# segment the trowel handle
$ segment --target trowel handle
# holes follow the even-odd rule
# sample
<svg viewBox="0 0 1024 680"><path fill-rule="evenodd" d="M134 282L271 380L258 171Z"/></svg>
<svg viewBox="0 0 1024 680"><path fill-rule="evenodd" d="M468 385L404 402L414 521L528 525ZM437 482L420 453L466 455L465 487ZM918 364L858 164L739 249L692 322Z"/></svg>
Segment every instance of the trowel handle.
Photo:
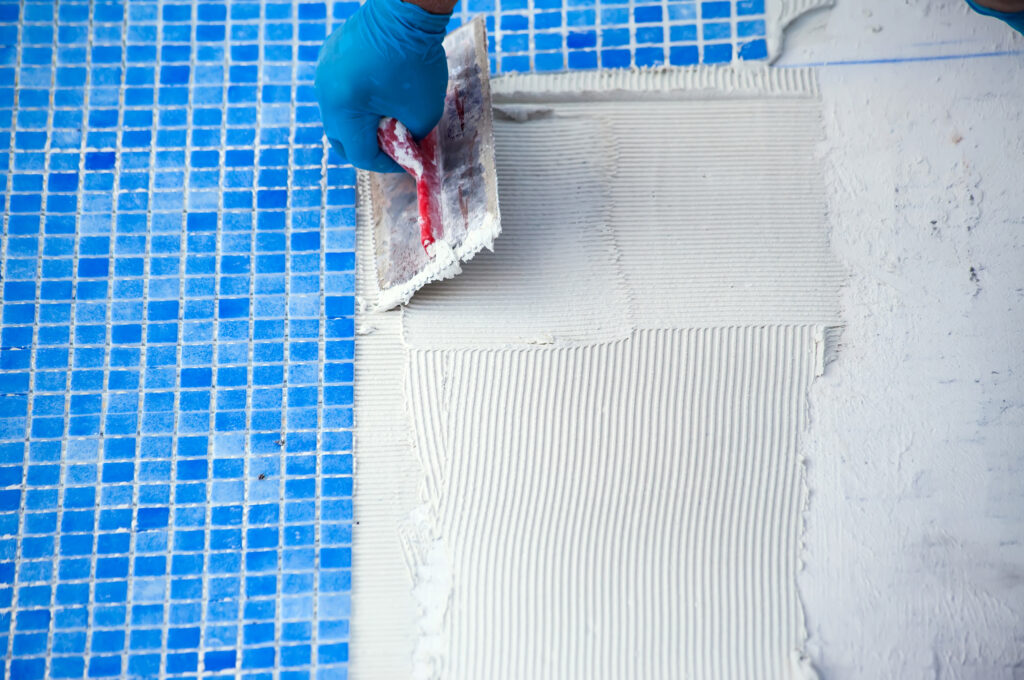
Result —
<svg viewBox="0 0 1024 680"><path fill-rule="evenodd" d="M417 143L408 128L395 118L383 117L378 126L378 142L381 149L416 180L421 242L428 255L432 255L431 245L436 241L434 227L435 218L439 222L438 197L440 186L440 179L436 161L436 130L431 132L421 143Z"/></svg>

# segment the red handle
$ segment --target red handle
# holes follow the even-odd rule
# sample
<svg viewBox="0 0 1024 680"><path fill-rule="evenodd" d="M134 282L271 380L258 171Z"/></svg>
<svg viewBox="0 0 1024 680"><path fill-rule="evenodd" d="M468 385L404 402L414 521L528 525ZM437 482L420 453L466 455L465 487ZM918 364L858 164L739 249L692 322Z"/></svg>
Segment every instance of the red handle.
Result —
<svg viewBox="0 0 1024 680"><path fill-rule="evenodd" d="M440 208L438 200L440 188L440 179L436 157L436 128L421 143L417 143L408 129L400 122L393 118L386 117L381 119L378 129L378 142L381 149L412 176L416 181L421 242L427 254L433 256L430 247L435 242L437 235L433 224L441 225Z"/></svg>

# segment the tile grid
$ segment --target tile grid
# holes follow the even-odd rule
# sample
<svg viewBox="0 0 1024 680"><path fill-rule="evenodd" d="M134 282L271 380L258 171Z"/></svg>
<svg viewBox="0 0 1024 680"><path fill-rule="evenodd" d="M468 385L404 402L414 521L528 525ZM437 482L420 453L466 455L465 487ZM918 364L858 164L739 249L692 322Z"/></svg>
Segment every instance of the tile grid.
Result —
<svg viewBox="0 0 1024 680"><path fill-rule="evenodd" d="M527 0L466 0L456 11L452 26L459 25L478 13L486 13L492 42L492 68L497 72L631 67L682 66L700 63L724 63L734 59L764 59L767 54L764 0Z"/></svg>
<svg viewBox="0 0 1024 680"><path fill-rule="evenodd" d="M6 677L144 677L345 678L347 668L352 506L351 408L352 396L355 175L326 153L310 81L319 44L359 3L103 2L26 0L0 4L0 152L4 164L0 368L0 638ZM761 0L719 2L572 0L463 0L452 26L481 10L488 14L495 72L711 62L737 54L757 59L764 32ZM702 30L727 5L728 29Z"/></svg>

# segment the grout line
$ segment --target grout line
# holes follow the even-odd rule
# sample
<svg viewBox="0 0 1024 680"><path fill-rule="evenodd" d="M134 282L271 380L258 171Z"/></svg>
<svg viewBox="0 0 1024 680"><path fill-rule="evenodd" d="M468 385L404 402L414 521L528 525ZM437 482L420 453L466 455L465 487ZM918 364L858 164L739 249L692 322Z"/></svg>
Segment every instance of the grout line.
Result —
<svg viewBox="0 0 1024 680"><path fill-rule="evenodd" d="M661 65L670 65L670 23L669 4L668 0L660 0L660 5L662 13L662 17L659 25L661 29L662 33L660 42L657 46L661 48L662 54L662 60ZM730 0L730 5L734 6L734 2Z"/></svg>
<svg viewBox="0 0 1024 680"><path fill-rule="evenodd" d="M734 63L740 60L740 51L741 45L740 38L738 34L738 28L741 20L739 14L739 8L734 0L730 4L730 14L728 19L728 23L730 28L730 36L729 40L732 48L732 57L730 61Z"/></svg>
<svg viewBox="0 0 1024 680"><path fill-rule="evenodd" d="M68 350L69 354L63 437L65 444L73 442L70 432L72 415L70 405L74 390L73 381L75 370L75 334L77 323L78 302L77 297L81 234L78 228L81 222L77 218L72 260L72 299L70 307ZM92 658L91 643L93 637L92 622L96 606L96 572L99 555L100 521L104 507L102 477L103 458L101 452L96 453L97 490L92 539L92 549L90 557L89 598L86 606L87 618L86 638L90 643L82 654L86 670ZM86 81L83 87L83 97L79 168L81 173L78 188L78 205L76 218L82 217L86 197L85 178L89 145L88 141L91 89L93 76L92 57L94 30L92 18L91 4L87 23L86 62ZM67 447L65 445L62 472L67 472L66 459ZM59 541L55 541L55 547L60 555Z"/></svg>
<svg viewBox="0 0 1024 680"><path fill-rule="evenodd" d="M695 8L695 16L694 20L696 29L696 45L698 50L697 59L698 64L704 64L705 49L706 47L704 40L704 22L703 15L702 0L696 0L694 4Z"/></svg>
<svg viewBox="0 0 1024 680"><path fill-rule="evenodd" d="M562 37L561 44L561 50L563 57L564 70L571 70L569 60L570 50L568 44L569 40L570 28L568 22L568 17L569 13L567 7L567 0L561 0L559 10L561 17L561 25L560 32ZM496 47L496 54L500 53L497 45ZM499 67L497 74L501 74L502 72Z"/></svg>
<svg viewBox="0 0 1024 680"><path fill-rule="evenodd" d="M537 12L535 0L527 0L527 6L524 15L527 22L527 36L529 53L528 58L530 66L530 70L535 72L537 70L536 63L537 50L536 41L536 36L535 19Z"/></svg>
<svg viewBox="0 0 1024 680"><path fill-rule="evenodd" d="M637 42L636 38L637 26L635 11L637 6L637 0L630 0L626 6L628 14L626 27L629 33L629 48L630 55L629 68L636 68L636 58Z"/></svg>
<svg viewBox="0 0 1024 680"><path fill-rule="evenodd" d="M145 443L147 436L144 431L147 363L148 357L148 310L150 287L152 276L153 223L156 218L153 202L148 200L146 214L146 233L144 237L144 258L141 285L143 296L139 322L140 326L138 377L136 392L138 396L137 410L136 441L139 447ZM163 24L162 13L158 11L152 25L156 34L153 67L153 98L150 104L152 140L150 151L149 192L151 196L158 185L159 170L157 161L159 157L157 139L160 126L157 103L158 99L158 88L163 40ZM164 531L166 541L171 545L173 521L171 514L171 504L169 500L167 524ZM171 462L168 456L167 494L170 500L173 491ZM165 584L165 592L161 606L163 611L162 618L167 616L169 586ZM162 669L164 662L162 648L158 653L158 669ZM161 638L165 640L165 626L161 623L159 627ZM139 449L138 453L140 470L142 453Z"/></svg>
<svg viewBox="0 0 1024 680"><path fill-rule="evenodd" d="M51 21L53 32L51 43L51 53L50 105L47 116L44 171L42 178L44 183L41 192L41 209L38 242L38 255L40 260L37 266L36 295L36 309L34 317L28 393L33 398L35 392L33 383L36 372L42 291L45 278L42 265L45 257L47 207L46 200L50 194L46 182L51 172L53 126L56 109L56 102L58 51L58 7L54 6ZM64 512L65 477L63 464L58 466L55 541L53 550L58 554L53 561L53 572L50 580L57 585L61 582L59 572L59 543L56 538L62 524ZM31 417L33 400L29 398L25 428L24 465L23 478L26 482L23 494L27 497L27 473L32 460L31 449ZM46 656L44 665L47 676L52 676L52 654L53 642L56 631L56 617L51 614L47 632ZM50 612L56 612L56 586L50 596ZM62 462L64 457L65 448L63 440L60 445ZM20 65L21 40L19 36L18 52ZM12 653L13 646L9 638L8 653ZM17 127L16 119L12 119L12 130ZM19 558L15 564L20 566L22 562ZM22 14L22 26L26 23ZM1 255L0 261L7 261ZM8 193L13 187L7 186ZM5 205L9 205L9 195ZM79 187L82 180L79 175ZM13 143L9 148L14 149Z"/></svg>
<svg viewBox="0 0 1024 680"><path fill-rule="evenodd" d="M153 220L149 221L147 232L148 245L145 269L145 301L141 313L143 318L142 353L140 360L140 414L138 426L144 440L150 436L146 427L146 398L149 393L147 389L149 343L148 339L150 291L153 282L152 269L152 258ZM160 113L162 109L160 104L161 74L163 66L163 53L166 25L164 21L163 5L157 2L156 33L156 50L153 69L154 90L152 107L154 120L153 159L154 187L161 174L166 174L159 162L160 154L159 131L163 129ZM174 498L176 494L176 443L172 433L170 450L168 454L168 520L166 534L166 545L163 552L167 560L173 558L174 538L176 523ZM159 677L165 677L167 673L170 613L172 604L170 579L166 577L163 590L161 621L159 626L161 643L159 654ZM187 177L183 168L183 192ZM182 252L179 246L179 259ZM152 215L155 219L158 213Z"/></svg>
<svg viewBox="0 0 1024 680"><path fill-rule="evenodd" d="M117 237L119 230L118 216L123 156L123 139L125 108L125 83L127 71L127 41L128 7L122 6L121 26L120 30L121 72L118 90L117 119L119 123L114 132L115 155L114 178L107 256L107 294L105 308L105 345L103 375L101 386L101 405L99 417L99 439L105 460L105 445L107 438L105 417L108 412L111 392L109 388L110 362L113 349L113 310L115 302ZM131 485L132 497L129 521L128 569L125 581L126 594L124 605L126 622L122 624L125 634L120 655L121 672L126 674L128 669L130 637L128 633L128 620L132 598L134 579L134 563L137 532L133 530L137 513L139 488L138 477L139 459L136 439L136 448L132 464L133 473Z"/></svg>
<svg viewBox="0 0 1024 680"><path fill-rule="evenodd" d="M323 480L322 467L323 432L326 428L324 398L324 368L327 364L326 349L326 333L328 321L325 309L326 299L326 287L329 276L326 264L328 245L328 231L325 223L328 212L328 184L330 147L321 135L320 144L321 151L320 164L321 173L320 182L320 262L318 296L318 339L318 405L316 441L317 466L314 486L315 490L314 509L314 566L312 595L313 607L310 637L311 655L310 660L313 668L316 669L319 656L319 623L321 615L320 604L319 579L322 551L322 527L323 517L322 484Z"/></svg>
<svg viewBox="0 0 1024 680"><path fill-rule="evenodd" d="M26 529L26 515L28 491L26 482L30 459L31 425L33 415L32 398L27 398L27 405L22 464L22 480L18 511L18 535L12 538L15 542L14 567L15 571L11 584L12 588L10 610L6 640L4 677L11 677L14 660L13 647L19 603L20 578L17 569L22 564L23 546ZM9 229L10 215L9 208L12 196L16 150L16 134L20 109L20 87L22 63L22 42L24 22L19 20L14 73L12 112L7 151L7 180L4 190L4 209L1 216L4 237L0 246L0 262L3 266L0 277L6 278L6 266L9 255ZM29 384L28 392L30 397L34 396L31 382L35 374L35 354L34 350L30 359ZM41 262L36 262L37 290L42 289ZM33 335L38 324L38 308L33 315ZM24 18L24 1L19 6L19 19ZM3 303L2 290L0 290L0 303ZM56 541L53 550L59 551Z"/></svg>
<svg viewBox="0 0 1024 680"><path fill-rule="evenodd" d="M178 299L175 340L174 420L172 459L175 496L181 481L178 475L179 464L182 460L181 451L182 438L191 436L191 432L182 432L182 415L181 402L183 391L185 305L187 300L188 266L192 234L187 220L192 213L192 197L195 193L192 183L192 136L197 80L197 60L195 52L198 44L196 33L199 24L196 0L187 0L190 14L190 38L187 45L189 74L186 92L184 130L184 183L182 210L183 229L179 246ZM202 664L200 652L202 648L202 600L199 604L199 621L171 621L176 607L184 605L188 600L175 600L173 588L176 579L173 568L175 556L184 553L189 556L195 552L195 546L189 546L189 551L177 551L172 535L165 570L169 598L167 636L164 640L164 650L169 662L171 654L169 635L173 625L179 628L195 624L200 626L200 639L196 646L196 673L201 674ZM211 456L208 449L204 459L206 463L206 477L203 483L205 502L201 505L204 521L201 553L205 560L210 540L209 480L212 474ZM206 581L200 576L200 599L206 595ZM199 486L190 474L186 484ZM180 528L175 517L173 523L175 535ZM195 236L200 239L206 231L196 231ZM174 498L175 511L182 506ZM187 461L196 460L190 456ZM189 530L195 530L190 524Z"/></svg>
<svg viewBox="0 0 1024 680"><path fill-rule="evenodd" d="M275 665L280 666L280 653L283 625L282 617L284 581L284 559L288 501L287 482L289 415L289 353L291 342L290 313L292 262L291 242L293 211L292 204L293 163L291 163L292 151L291 136L295 128L295 88L289 82L289 137L286 156L286 194L284 230L284 274L282 357L282 398L280 438L278 493L279 516L276 529L277 537L275 580L274 634L275 652ZM292 4L290 17L292 57L293 62L297 54L298 8ZM294 66L290 65L290 80L294 82ZM273 111L281 106L275 101L271 106ZM261 65L265 66L266 60L261 58Z"/></svg>
<svg viewBox="0 0 1024 680"><path fill-rule="evenodd" d="M289 89L291 101L289 127L288 204L288 220L287 225L291 228L294 213L292 203L294 184L294 168L298 165L294 161L295 150L300 148L297 142L297 112L299 104L299 72L302 67L300 56L301 47L299 38L302 25L301 15L296 14L294 21L295 28L292 35L290 69L290 81ZM302 596L312 598L311 604L312 616L310 639L310 654L308 664L311 668L315 668L314 662L316 650L313 639L316 616L316 601L315 594L317 569L316 548L314 542L314 565L312 573L313 587L309 594L302 593ZM314 435L317 445L322 424L322 369L318 370L316 431ZM319 516L318 510L320 473L318 456L313 470L315 495L314 502L314 523ZM324 237L321 230L318 255L319 272L324 272ZM287 525L281 537L282 556L287 556ZM280 602L285 599L285 578L281 577L278 585ZM285 262L289 273L288 288L290 294L291 280L290 274L291 260L290 250ZM283 641L283 625L278 638ZM318 361L318 369L324 365L322 361ZM321 205L325 194L321 192ZM280 563L283 572L284 565L282 559ZM323 211L320 212L322 226ZM295 549L306 549L304 545ZM291 246L290 235L287 245ZM279 649L284 644L278 644ZM316 532L314 527L314 541ZM322 310L322 305L317 308Z"/></svg>
<svg viewBox="0 0 1024 680"><path fill-rule="evenodd" d="M260 188L259 173L261 166L260 157L262 153L262 108L258 83L253 86L256 90L256 99L252 106L255 110L253 149L252 236L250 240L251 269L248 312L248 335L246 449L245 479L246 489L242 528L239 573L239 583L241 590L239 597L239 651L242 657L237 661L243 668L246 648L245 635L246 620L245 609L250 600L247 591L247 557L249 550L249 512L254 506L249 497L255 484L259 480L251 476L251 464L253 456L252 437L252 421L255 410L254 397L256 361L256 314L257 286L259 273L257 266L258 259L259 211L258 201ZM267 24L267 5L260 2L260 16L256 23L257 29L256 43L257 49L255 64L258 74L262 72L265 47L264 37Z"/></svg>

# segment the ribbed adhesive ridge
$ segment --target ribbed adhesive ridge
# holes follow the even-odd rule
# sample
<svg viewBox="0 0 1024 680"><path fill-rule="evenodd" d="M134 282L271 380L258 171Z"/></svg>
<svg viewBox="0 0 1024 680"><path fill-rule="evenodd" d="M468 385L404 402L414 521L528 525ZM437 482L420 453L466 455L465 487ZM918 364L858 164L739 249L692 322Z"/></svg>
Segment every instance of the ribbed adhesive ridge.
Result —
<svg viewBox="0 0 1024 680"><path fill-rule="evenodd" d="M410 353L409 389L417 450L451 563L452 598L445 678L785 677L791 651L801 646L801 619L795 585L801 487L795 440L803 424L802 399L815 373L814 326L640 331L626 340L598 345L542 350L423 350Z"/></svg>
<svg viewBox="0 0 1024 680"><path fill-rule="evenodd" d="M570 71L552 74L514 73L493 79L491 83L493 100L497 104L513 101L556 100L592 100L600 98L619 98L638 93L648 96L665 95L698 99L703 98L710 92L717 98L736 96L756 96L817 97L818 85L812 69L793 68L775 69L759 64L746 64L737 66L641 69L611 69L588 71Z"/></svg>

